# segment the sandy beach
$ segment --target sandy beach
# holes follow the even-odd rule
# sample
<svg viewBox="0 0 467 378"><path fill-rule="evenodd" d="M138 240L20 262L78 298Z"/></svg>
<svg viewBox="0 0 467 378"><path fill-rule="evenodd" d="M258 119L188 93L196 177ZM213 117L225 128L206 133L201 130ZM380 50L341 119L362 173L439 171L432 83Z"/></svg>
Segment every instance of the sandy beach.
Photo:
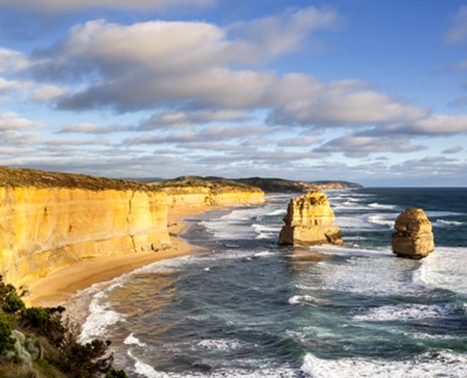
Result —
<svg viewBox="0 0 467 378"><path fill-rule="evenodd" d="M123 274L160 260L176 257L192 253L207 252L186 243L180 236L185 230L187 226L181 219L189 216L220 209L220 207L212 206L202 206L198 207L187 207L180 209L170 209L168 217L168 227L172 244L170 248L163 251L128 254L124 255L99 258L83 261L58 271L45 277L34 280L29 283L30 296L24 298L27 305L40 306L55 306L64 302L74 294L96 283L108 281Z"/></svg>

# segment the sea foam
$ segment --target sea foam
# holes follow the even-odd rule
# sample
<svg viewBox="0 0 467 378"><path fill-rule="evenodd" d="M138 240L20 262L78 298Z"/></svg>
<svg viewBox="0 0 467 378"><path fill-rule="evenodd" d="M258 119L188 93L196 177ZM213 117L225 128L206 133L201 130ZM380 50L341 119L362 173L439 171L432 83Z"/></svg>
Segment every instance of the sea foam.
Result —
<svg viewBox="0 0 467 378"><path fill-rule="evenodd" d="M310 353L305 355L301 369L306 376L310 378L381 378L392 378L396 377L413 378L432 378L436 377L451 378L461 378L465 377L467 360L467 356L448 351L443 351L439 352L431 352L399 361L373 358L352 358L330 359L321 359Z"/></svg>

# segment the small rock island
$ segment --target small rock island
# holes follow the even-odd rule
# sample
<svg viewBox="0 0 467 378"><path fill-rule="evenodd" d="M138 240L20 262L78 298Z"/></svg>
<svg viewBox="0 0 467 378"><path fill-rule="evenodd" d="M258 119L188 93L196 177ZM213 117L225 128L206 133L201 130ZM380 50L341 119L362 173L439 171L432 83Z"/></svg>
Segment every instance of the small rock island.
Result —
<svg viewBox="0 0 467 378"><path fill-rule="evenodd" d="M412 208L408 208L397 217L395 224L396 231L392 236L392 245L393 251L398 257L402 257L414 259L420 259L427 256L429 254L434 250L434 240L431 223L422 209Z"/></svg>
<svg viewBox="0 0 467 378"><path fill-rule="evenodd" d="M287 213L284 219L285 224L280 232L278 245L305 245L328 244L343 245L340 228L332 225L335 219L334 213L325 194L318 190L291 199L288 205Z"/></svg>

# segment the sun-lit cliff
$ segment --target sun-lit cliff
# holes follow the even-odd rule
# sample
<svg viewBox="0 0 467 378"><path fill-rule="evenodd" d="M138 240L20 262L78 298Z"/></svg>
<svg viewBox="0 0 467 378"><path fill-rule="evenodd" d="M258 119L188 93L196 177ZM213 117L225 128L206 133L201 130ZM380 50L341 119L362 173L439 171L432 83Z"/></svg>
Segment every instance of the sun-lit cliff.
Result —
<svg viewBox="0 0 467 378"><path fill-rule="evenodd" d="M264 202L264 194L260 189L223 185L205 186L187 185L156 187L125 180L117 180L87 176L0 167L0 274L4 276L5 281L18 287L35 278L44 276L80 261L99 257L121 255L163 249L171 244L167 226L168 211L172 208L187 206L232 205Z"/></svg>
<svg viewBox="0 0 467 378"><path fill-rule="evenodd" d="M0 192L0 252L1 272L7 281L18 286L33 278L43 276L81 260L103 256L119 255L161 248L171 243L167 229L167 195L163 193L123 190L105 190L95 191L84 189L56 188L9 188L1 187Z"/></svg>

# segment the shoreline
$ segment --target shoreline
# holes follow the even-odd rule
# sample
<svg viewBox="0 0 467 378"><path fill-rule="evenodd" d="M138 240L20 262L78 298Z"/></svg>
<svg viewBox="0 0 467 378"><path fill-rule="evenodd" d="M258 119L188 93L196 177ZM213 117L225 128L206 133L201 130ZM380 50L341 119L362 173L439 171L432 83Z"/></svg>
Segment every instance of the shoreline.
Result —
<svg viewBox="0 0 467 378"><path fill-rule="evenodd" d="M30 294L23 299L28 306L43 306L52 307L63 303L79 292L90 287L94 284L105 282L155 262L203 251L209 252L196 246L188 244L181 236L189 226L183 220L183 218L204 213L210 211L220 210L226 208L225 206L199 206L195 207L175 208L168 211L168 229L171 241L171 247L165 250L157 252L132 253L123 255L98 258L81 261L77 263L46 276L32 280L28 285Z"/></svg>

